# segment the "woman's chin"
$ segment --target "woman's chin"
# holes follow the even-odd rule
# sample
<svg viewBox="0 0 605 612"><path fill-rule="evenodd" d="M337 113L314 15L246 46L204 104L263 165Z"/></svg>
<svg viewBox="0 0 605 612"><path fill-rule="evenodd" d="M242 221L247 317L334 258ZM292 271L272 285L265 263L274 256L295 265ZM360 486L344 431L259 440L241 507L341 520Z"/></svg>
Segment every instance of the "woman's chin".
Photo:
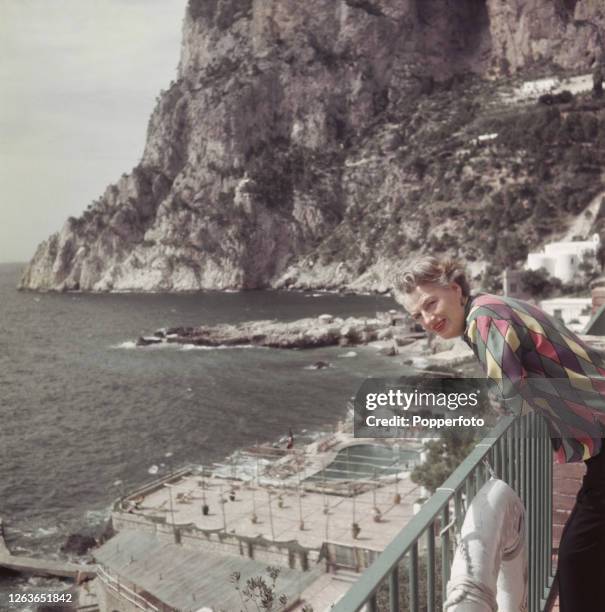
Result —
<svg viewBox="0 0 605 612"><path fill-rule="evenodd" d="M454 330L453 331L449 325L442 330L438 332L435 332L440 338L445 339L451 339L455 338L455 337L460 334L456 334Z"/></svg>

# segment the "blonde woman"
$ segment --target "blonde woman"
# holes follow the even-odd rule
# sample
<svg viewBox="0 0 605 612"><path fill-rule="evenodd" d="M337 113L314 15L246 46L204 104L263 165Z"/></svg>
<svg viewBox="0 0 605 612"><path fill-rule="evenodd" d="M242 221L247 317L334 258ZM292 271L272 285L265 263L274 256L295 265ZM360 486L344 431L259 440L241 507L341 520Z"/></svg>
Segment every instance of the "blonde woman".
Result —
<svg viewBox="0 0 605 612"><path fill-rule="evenodd" d="M484 294L472 296L463 267L454 260L425 257L415 261L398 275L394 284L395 297L426 330L444 338L462 337L471 348L489 379L496 381L505 404L525 409L532 409L544 416L550 429L556 459L559 463L584 461L587 469L576 503L561 536L558 570L560 612L577 612L587 610L605 610L605 452L601 452L605 427L605 359L560 322L533 305L513 298ZM527 384L533 378L557 379L556 384L539 386Z"/></svg>

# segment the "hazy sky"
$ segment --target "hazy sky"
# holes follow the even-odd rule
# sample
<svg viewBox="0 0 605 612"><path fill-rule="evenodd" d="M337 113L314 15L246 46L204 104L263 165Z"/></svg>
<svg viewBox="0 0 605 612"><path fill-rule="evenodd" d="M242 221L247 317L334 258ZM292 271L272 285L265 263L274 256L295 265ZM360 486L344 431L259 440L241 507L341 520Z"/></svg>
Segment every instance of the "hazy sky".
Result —
<svg viewBox="0 0 605 612"><path fill-rule="evenodd" d="M187 0L0 0L0 262L29 260L39 242L60 228L69 215L78 215L113 182L136 165L142 155L148 121L160 89L166 89L176 75L180 49L181 29Z"/></svg>

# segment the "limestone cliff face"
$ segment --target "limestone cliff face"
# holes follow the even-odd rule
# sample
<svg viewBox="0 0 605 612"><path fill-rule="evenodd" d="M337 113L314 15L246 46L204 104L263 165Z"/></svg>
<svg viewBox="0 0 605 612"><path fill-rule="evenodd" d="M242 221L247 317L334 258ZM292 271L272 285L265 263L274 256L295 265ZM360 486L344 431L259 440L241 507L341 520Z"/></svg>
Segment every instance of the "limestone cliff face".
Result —
<svg viewBox="0 0 605 612"><path fill-rule="evenodd" d="M22 288L68 290L179 290L276 287L329 287L380 288L389 266L411 250L425 246L429 238L441 240L448 227L454 243L445 246L472 258L482 256L481 247L456 237L452 219L467 214L456 206L462 199L459 182L479 176L475 200L483 202L487 189L483 180L501 186L502 168L486 173L486 151L479 151L474 159L462 159L466 139L460 135L482 114L481 99L489 106L494 79L547 63L573 70L587 70L599 47L599 26L605 24L598 0L330 0L188 0L178 77L161 95L150 122L142 163L112 186L78 218L70 218L61 231L40 245L22 278ZM493 81L462 78L470 72Z"/></svg>
<svg viewBox="0 0 605 612"><path fill-rule="evenodd" d="M605 26L605 6L598 0L514 0L503 2L499 0L487 0L490 19L490 30L493 43L493 57L499 59L501 69L516 71L540 62L552 63L564 68L577 69L585 69L601 52L601 32Z"/></svg>

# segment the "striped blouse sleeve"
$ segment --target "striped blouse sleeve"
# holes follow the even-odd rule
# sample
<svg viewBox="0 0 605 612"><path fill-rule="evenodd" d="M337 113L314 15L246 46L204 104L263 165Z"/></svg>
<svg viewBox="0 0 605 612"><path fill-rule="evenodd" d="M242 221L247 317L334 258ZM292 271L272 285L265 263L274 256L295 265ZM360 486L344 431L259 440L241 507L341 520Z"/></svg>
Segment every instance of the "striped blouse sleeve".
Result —
<svg viewBox="0 0 605 612"><path fill-rule="evenodd" d="M546 418L555 451L559 462L581 461L600 452L605 431L605 368L602 356L589 348L574 334L559 322L531 304L510 298L486 295L475 299L469 307L465 337L481 364L489 380L504 400L505 406L512 407L515 414L534 410Z"/></svg>
<svg viewBox="0 0 605 612"><path fill-rule="evenodd" d="M490 382L490 387L497 397L502 400L505 410L517 415L524 414L531 409L531 403L525 397L527 373L522 363L521 354L522 349L519 334L513 321L495 318L491 316L480 315L471 320L466 333L470 344L484 370L486 375Z"/></svg>

